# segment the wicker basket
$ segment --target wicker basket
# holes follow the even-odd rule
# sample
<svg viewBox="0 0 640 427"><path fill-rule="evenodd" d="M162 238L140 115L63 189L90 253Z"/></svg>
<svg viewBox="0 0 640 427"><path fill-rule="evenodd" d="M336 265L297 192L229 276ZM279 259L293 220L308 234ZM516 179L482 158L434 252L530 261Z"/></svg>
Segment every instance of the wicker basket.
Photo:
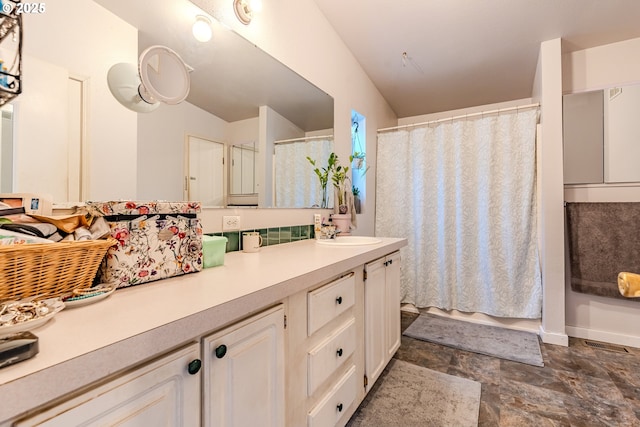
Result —
<svg viewBox="0 0 640 427"><path fill-rule="evenodd" d="M43 297L52 297L61 296L77 288L86 288L92 286L98 268L109 247L118 242L112 238L105 240L74 241L64 242L0 246L0 301L13 300L36 296Z"/></svg>

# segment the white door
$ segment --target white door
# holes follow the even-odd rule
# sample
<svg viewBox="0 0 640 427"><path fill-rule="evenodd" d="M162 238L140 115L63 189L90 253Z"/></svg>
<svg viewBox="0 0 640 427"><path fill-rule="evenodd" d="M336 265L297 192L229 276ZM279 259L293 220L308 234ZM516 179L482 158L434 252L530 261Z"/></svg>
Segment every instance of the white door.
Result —
<svg viewBox="0 0 640 427"><path fill-rule="evenodd" d="M86 81L81 79L70 76L68 82L69 97L68 98L68 165L67 198L65 201L82 201L88 199L88 177L87 173L88 169L88 157L85 134L86 130L85 115L86 117L86 104L85 99L86 85Z"/></svg>
<svg viewBox="0 0 640 427"><path fill-rule="evenodd" d="M242 154L244 150L241 146L233 145L231 148L231 181L230 185L231 187L230 194L242 194L242 178L243 168L242 161L243 159Z"/></svg>
<svg viewBox="0 0 640 427"><path fill-rule="evenodd" d="M199 345L194 343L188 347L174 352L163 358L139 368L39 414L16 423L16 427L39 426L53 427L84 426L112 426L130 427L145 426L188 427L200 425L200 373L193 368L193 361L199 361L200 351Z"/></svg>
<svg viewBox="0 0 640 427"><path fill-rule="evenodd" d="M249 145L242 150L242 178L241 189L242 194L251 194L255 193L255 151L253 148L255 144Z"/></svg>
<svg viewBox="0 0 640 427"><path fill-rule="evenodd" d="M217 142L189 135L188 138L188 157L187 186L188 192L187 196L188 200L196 201L200 201L203 206L224 206L224 144Z"/></svg>
<svg viewBox="0 0 640 427"><path fill-rule="evenodd" d="M204 339L204 402L203 406L204 418L204 426L224 427L228 426L241 427L250 426L273 427L284 426L284 308L278 306Z"/></svg>

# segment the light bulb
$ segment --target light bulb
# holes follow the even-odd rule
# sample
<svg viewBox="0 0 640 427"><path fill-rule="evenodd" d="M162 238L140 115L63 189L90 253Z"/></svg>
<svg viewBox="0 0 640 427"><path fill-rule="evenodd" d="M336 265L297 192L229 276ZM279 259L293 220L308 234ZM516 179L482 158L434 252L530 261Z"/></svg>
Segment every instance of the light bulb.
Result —
<svg viewBox="0 0 640 427"><path fill-rule="evenodd" d="M193 35L195 39L201 42L205 42L209 41L212 37L211 21L206 17L198 14L192 28Z"/></svg>
<svg viewBox="0 0 640 427"><path fill-rule="evenodd" d="M263 5L262 0L248 0L249 6L252 12L257 12L259 13L262 9Z"/></svg>

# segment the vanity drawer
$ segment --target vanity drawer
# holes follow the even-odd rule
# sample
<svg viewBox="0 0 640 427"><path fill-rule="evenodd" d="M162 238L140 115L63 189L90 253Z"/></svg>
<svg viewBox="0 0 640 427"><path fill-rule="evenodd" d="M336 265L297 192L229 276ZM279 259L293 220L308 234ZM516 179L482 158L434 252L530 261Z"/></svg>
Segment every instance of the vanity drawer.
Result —
<svg viewBox="0 0 640 427"><path fill-rule="evenodd" d="M350 274L308 293L308 336L310 336L319 329L331 320L354 305L355 299L355 273Z"/></svg>
<svg viewBox="0 0 640 427"><path fill-rule="evenodd" d="M318 387L340 366L351 356L355 350L356 344L356 334L355 319L352 317L344 324L333 333L315 347L308 352L308 396L312 396Z"/></svg>
<svg viewBox="0 0 640 427"><path fill-rule="evenodd" d="M353 365L338 382L327 394L308 414L308 427L319 427L334 426L355 400L357 392L357 384L355 372L355 365Z"/></svg>

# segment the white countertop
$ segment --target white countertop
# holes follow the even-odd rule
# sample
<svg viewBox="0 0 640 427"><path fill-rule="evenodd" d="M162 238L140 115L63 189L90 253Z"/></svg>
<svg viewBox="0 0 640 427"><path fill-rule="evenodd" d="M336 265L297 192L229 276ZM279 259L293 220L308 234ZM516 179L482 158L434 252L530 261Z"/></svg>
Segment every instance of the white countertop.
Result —
<svg viewBox="0 0 640 427"><path fill-rule="evenodd" d="M109 297L97 303L75 308L67 308L56 314L52 320L31 332L39 337L39 354L31 359L0 369L0 423L114 373L197 339L224 326L270 306L293 294L330 279L348 270L395 251L406 245L406 239L383 238L382 243L370 245L337 247L317 244L313 239L262 248L258 253L233 252L225 254L225 264L196 273L117 290Z"/></svg>

